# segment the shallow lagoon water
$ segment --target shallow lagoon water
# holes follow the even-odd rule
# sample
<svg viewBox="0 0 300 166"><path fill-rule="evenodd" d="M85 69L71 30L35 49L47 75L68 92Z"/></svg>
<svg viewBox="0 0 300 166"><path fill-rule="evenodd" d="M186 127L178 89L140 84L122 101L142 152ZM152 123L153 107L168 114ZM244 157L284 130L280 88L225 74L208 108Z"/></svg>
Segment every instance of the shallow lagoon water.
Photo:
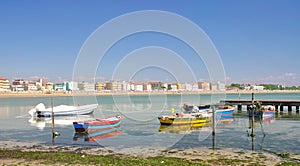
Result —
<svg viewBox="0 0 300 166"><path fill-rule="evenodd" d="M269 119L262 122L262 126L259 122L255 122L254 129L256 135L253 141L249 134L251 131L249 128L249 118L244 116L245 109L240 113L236 112L232 118L218 122L215 138L211 134L211 128L209 125L196 130L171 130L159 131L160 125L157 116L170 114L171 107L178 111L184 102L192 104L204 104L211 103L212 99L211 95L156 95L134 96L114 96L80 97L54 97L54 105L66 104L71 105L79 103L84 104L98 102L99 108L91 116L63 117L56 118L55 130L62 135L54 139L55 145L64 146L93 148L104 147L118 151L129 148L144 148L160 150L171 148L185 149L186 148L239 148L249 150L253 149L257 151L264 149L280 152L287 152L300 154L299 139L300 134L299 115L294 112L288 116L287 112L279 114L275 119ZM36 142L40 145L52 145L51 119L32 119L28 114L28 110L32 108L38 103L43 102L47 106L51 106L51 97L31 98L0 98L0 141L5 141ZM94 140L82 135L76 135L71 122L75 120L82 120L97 117L104 117L109 115L122 115L124 118L120 127L109 133L100 133ZM265 99L300 100L300 94L256 94L254 99ZM250 94L235 94L226 96L227 99L252 99ZM225 97L221 95L213 99Z"/></svg>

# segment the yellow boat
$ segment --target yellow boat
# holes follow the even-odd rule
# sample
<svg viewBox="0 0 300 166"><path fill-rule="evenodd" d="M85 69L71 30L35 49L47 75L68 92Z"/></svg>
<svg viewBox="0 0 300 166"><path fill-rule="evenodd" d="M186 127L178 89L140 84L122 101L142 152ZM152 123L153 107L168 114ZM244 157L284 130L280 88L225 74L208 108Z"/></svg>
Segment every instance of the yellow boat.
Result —
<svg viewBox="0 0 300 166"><path fill-rule="evenodd" d="M186 125L195 126L193 127L201 126L202 124L204 125L207 119L208 118L198 117L183 117L165 116L161 116L163 117L158 117L159 120L161 125L169 125L173 124L174 125Z"/></svg>

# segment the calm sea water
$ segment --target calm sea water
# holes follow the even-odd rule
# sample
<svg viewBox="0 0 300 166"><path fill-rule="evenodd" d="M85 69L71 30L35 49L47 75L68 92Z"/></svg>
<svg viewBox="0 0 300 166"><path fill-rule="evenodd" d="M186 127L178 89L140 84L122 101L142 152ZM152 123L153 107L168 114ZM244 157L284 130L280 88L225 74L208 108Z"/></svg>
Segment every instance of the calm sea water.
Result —
<svg viewBox="0 0 300 166"><path fill-rule="evenodd" d="M57 117L55 120L55 130L62 135L54 139L55 145L61 146L84 147L92 148L95 147L106 147L115 150L120 150L128 148L133 148L138 149L142 147L150 149L185 148L196 148L200 147L213 148L240 148L249 150L253 149L258 151L264 148L274 151L281 152L287 152L300 154L300 119L299 114L284 112L272 119L265 119L262 123L254 122L254 130L256 134L253 140L247 135L250 133L249 124L249 118L245 116L245 109L240 113L235 113L233 117L219 121L216 130L216 136L212 138L211 131L211 127L208 125L200 129L176 128L161 129L157 116L172 114L170 109L174 108L177 112L185 102L192 104L206 104L215 103L221 99L251 99L251 94L231 95L162 95L128 96L108 96L86 97L58 97L54 98L54 105L66 104L66 105L95 103L99 104L98 110L92 115L88 116L66 117ZM36 142L41 145L52 145L52 140L51 119L32 119L28 114L28 110L32 108L39 103L43 103L50 108L51 104L51 97L33 97L29 98L0 98L0 141L7 141ZM124 118L120 127L118 128L88 136L84 135L75 135L71 121L88 119L96 117L104 117L109 115L122 115ZM286 94L256 94L254 99L270 99L293 100L300 100L300 94L296 93L290 93Z"/></svg>

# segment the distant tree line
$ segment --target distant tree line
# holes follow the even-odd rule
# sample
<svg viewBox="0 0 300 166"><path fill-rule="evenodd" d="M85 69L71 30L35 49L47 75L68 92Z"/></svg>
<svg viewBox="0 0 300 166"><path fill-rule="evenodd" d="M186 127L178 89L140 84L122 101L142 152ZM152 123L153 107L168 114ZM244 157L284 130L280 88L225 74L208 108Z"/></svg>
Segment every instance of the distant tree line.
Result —
<svg viewBox="0 0 300 166"><path fill-rule="evenodd" d="M259 86L264 86L266 90L300 90L300 86L289 86L291 87L275 84L259 84ZM247 86L250 86L250 84L243 84L233 83L228 87L233 88L238 88L242 90L243 89Z"/></svg>

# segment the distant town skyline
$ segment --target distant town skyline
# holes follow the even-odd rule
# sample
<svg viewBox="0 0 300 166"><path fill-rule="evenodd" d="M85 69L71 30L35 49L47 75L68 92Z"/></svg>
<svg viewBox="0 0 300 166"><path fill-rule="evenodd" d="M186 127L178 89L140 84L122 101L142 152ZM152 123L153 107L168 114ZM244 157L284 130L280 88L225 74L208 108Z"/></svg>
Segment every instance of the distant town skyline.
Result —
<svg viewBox="0 0 300 166"><path fill-rule="evenodd" d="M78 55L84 43L95 30L110 20L128 13L145 10L160 10L174 13L189 19L203 30L213 43L217 50L223 63L226 80L226 84L235 83L243 83L256 84L267 83L287 85L300 85L299 55L300 51L300 1L262 1L256 0L247 2L235 1L165 1L161 2L155 1L131 1L127 2L109 1L72 2L66 1L48 1L44 2L34 1L13 1L0 1L0 58L0 76L11 80L21 78L31 80L40 78L54 82L68 81L72 80L73 70ZM129 36L120 41L107 53L99 64L98 69L95 73L96 80L111 80L115 69L125 56L134 50L148 46L158 46L170 49L180 55L191 68L197 81L202 80L209 81L209 74L202 59L196 56L192 49L185 45L179 40L163 34L149 32ZM166 69L153 66L133 73L131 79L135 81L176 81L176 77ZM187 80L188 83L195 80ZM172 59L168 63L172 63Z"/></svg>

